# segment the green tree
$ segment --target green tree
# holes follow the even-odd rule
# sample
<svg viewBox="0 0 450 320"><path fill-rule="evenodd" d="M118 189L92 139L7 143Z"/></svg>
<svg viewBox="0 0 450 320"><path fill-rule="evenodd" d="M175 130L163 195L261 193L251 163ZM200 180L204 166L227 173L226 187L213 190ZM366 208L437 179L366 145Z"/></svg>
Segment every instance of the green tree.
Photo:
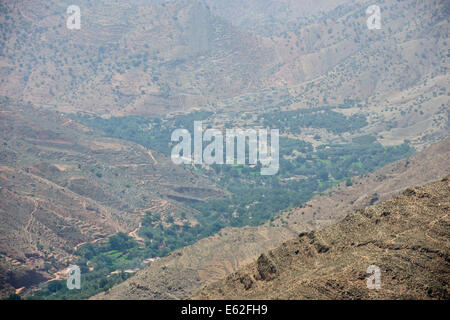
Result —
<svg viewBox="0 0 450 320"><path fill-rule="evenodd" d="M7 300L22 300L22 297L19 295L15 293L11 293L8 298Z"/></svg>

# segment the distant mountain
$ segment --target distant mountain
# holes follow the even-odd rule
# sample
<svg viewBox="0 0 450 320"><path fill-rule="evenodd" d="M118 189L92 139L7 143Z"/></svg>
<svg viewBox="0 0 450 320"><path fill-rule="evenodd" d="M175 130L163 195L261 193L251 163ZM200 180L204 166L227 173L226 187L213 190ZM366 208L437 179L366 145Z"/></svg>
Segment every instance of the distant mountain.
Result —
<svg viewBox="0 0 450 320"><path fill-rule="evenodd" d="M68 1L27 1L1 2L0 63L0 94L28 100L61 110L80 110L98 113L133 114L157 114L181 111L196 107L217 109L229 106L228 99L240 96L252 96L254 107L266 107L259 98L267 90L282 91L288 89L292 99L289 107L296 108L354 100L369 108L404 104L403 111L429 99L442 100L441 88L445 83L448 71L447 46L449 5L447 1L399 1L389 0L381 2L382 30L368 30L366 9L373 2L340 0L302 1L226 1L115 1L79 1L82 23L80 30L68 30L66 26ZM434 107L420 108L428 118L436 113L440 103ZM232 108L244 108L246 101L233 100ZM408 96L399 92L415 89Z"/></svg>
<svg viewBox="0 0 450 320"><path fill-rule="evenodd" d="M237 28L221 18L213 15L205 6L195 1L131 1L119 2L82 0L77 3L81 11L81 30L70 30L66 28L67 8L72 3L68 1L35 1L1 2L0 9L3 13L0 18L1 29L0 74L9 81L0 81L0 95L21 98L62 110L123 114L163 114L209 104L221 97L230 97L251 88L255 90L270 73L269 66L274 66L276 62L275 51L253 35Z"/></svg>
<svg viewBox="0 0 450 320"><path fill-rule="evenodd" d="M392 199L356 211L337 224L317 231L300 233L297 238L283 243L280 247L260 255L257 260L222 280L208 286L193 296L194 299L449 299L449 287L450 267L449 260L450 248L449 244L450 176L446 176L441 181L418 187L411 187ZM379 289L367 286L367 280L377 268L380 276Z"/></svg>
<svg viewBox="0 0 450 320"><path fill-rule="evenodd" d="M219 234L204 239L194 244L174 252L170 255L152 263L129 279L104 293L97 295L93 299L184 299L193 294L203 286L219 280L238 270L267 250L272 249L289 239L295 238L299 233L319 229L337 223L354 210L392 197L412 185L422 184L434 181L450 172L450 137L407 159L398 161L364 177L352 179L353 186L340 185L324 195L314 197L301 208L295 208L280 214L279 218L260 227L225 228Z"/></svg>
<svg viewBox="0 0 450 320"><path fill-rule="evenodd" d="M302 1L288 0L269 1L265 0L251 0L243 2L238 0L232 0L225 2L218 0L203 0L213 13L229 21L240 28L264 35L268 36L285 32L297 28L303 24L310 23L316 19L334 10L341 5L352 2L350 0L304 0Z"/></svg>
<svg viewBox="0 0 450 320"><path fill-rule="evenodd" d="M142 114L149 115L174 114L195 109L210 110L217 113L250 111L256 114L270 108L296 109L343 104L352 108L341 112L368 116L369 126L365 131L379 134L383 144L397 144L407 138L420 149L449 133L448 116L448 20L449 2L444 0L422 1L401 1L387 0L379 3L382 14L382 30L368 30L366 10L372 1L323 0L317 1L228 1L204 0L200 1L79 1L82 22L80 31L66 28L67 9L71 1L3 1L0 5L0 95L32 102L47 108L67 112L83 111L97 114L118 115Z"/></svg>

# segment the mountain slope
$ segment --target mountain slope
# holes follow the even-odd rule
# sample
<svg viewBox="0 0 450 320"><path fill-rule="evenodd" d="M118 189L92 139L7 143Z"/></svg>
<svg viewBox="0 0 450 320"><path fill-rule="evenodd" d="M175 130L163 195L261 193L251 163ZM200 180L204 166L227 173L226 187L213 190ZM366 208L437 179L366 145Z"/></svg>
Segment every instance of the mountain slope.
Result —
<svg viewBox="0 0 450 320"><path fill-rule="evenodd" d="M358 210L336 225L321 230L298 234L298 238L284 243L283 245L260 256L257 260L222 280L206 287L192 297L203 299L449 299L450 265L449 261L450 247L449 236L450 214L450 175L440 181L423 186L406 189L401 195L373 206ZM377 265L381 271L381 289L369 290L366 286L366 269L371 265Z"/></svg>
<svg viewBox="0 0 450 320"><path fill-rule="evenodd" d="M185 167L176 166L165 156L130 142L105 137L59 113L46 111L20 102L2 98L0 105L0 272L4 277L1 286L20 288L52 277L59 268L66 267L74 252L82 243L104 239L120 231L130 233L137 228L146 211L150 208L161 215L162 219L172 216L176 222L185 221L195 224L194 211L182 203L169 199L176 196L200 199L220 198L223 193L209 182L207 178ZM34 279L21 269L32 270ZM180 186L191 185L189 189L179 191ZM182 211L187 214L184 220L180 216Z"/></svg>
<svg viewBox="0 0 450 320"><path fill-rule="evenodd" d="M163 114L197 108L242 108L267 106L257 96L264 96L264 90L289 91L292 108L317 106L324 102L341 103L349 99L371 108L384 104L391 104L391 99L405 89L419 85L421 91L426 92L422 81L447 75L448 2L443 0L423 1L400 1L386 0L381 3L383 30L367 30L365 9L374 3L367 1L328 0L314 1L252 1L244 6L239 0L224 4L217 1L128 1L119 3L79 1L83 23L80 30L67 30L66 23L68 16L65 12L71 2L62 0L46 2L22 1L1 3L0 64L0 94L40 103L47 107L68 111L81 110L97 113L130 114ZM282 102L274 95L272 106ZM439 96L442 83L433 89ZM401 99L402 103L410 100L406 96ZM255 100L239 99L255 96Z"/></svg>
<svg viewBox="0 0 450 320"><path fill-rule="evenodd" d="M232 96L249 88L257 88L270 72L277 60L273 48L267 47L253 35L234 27L227 21L214 15L204 6L195 1L144 2L128 1L119 3L83 1L77 3L81 10L82 24L80 30L68 30L66 26L68 1L53 0L45 3L38 1L18 1L14 3L0 3L0 10L5 13L0 17L1 31L0 72L8 81L0 81L0 94L31 101L66 111L88 111L96 113L135 114L163 114L205 104L219 97Z"/></svg>
<svg viewBox="0 0 450 320"><path fill-rule="evenodd" d="M272 224L268 223L260 227L226 228L217 235L202 240L192 245L176 251L170 255L150 264L134 276L104 293L97 295L93 299L184 299L193 294L203 286L219 280L256 258L262 253L279 245L285 240L294 238L298 233L313 230L334 224L354 210L390 197L397 194L409 186L433 181L450 172L450 137L407 159L398 161L362 178L354 178L352 186L338 186L329 193L315 197L303 206L283 213Z"/></svg>

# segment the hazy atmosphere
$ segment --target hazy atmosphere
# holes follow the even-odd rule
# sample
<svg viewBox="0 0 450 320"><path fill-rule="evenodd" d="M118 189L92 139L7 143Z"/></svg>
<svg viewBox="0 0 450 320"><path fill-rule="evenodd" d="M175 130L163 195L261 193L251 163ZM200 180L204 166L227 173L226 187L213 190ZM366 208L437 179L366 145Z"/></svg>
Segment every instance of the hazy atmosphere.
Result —
<svg viewBox="0 0 450 320"><path fill-rule="evenodd" d="M254 300L345 300L350 299L449 300L450 217L449 34L450 2L445 0L148 0L52 1L0 1L0 299L19 300ZM217 316L226 309L193 309L192 304L178 314Z"/></svg>

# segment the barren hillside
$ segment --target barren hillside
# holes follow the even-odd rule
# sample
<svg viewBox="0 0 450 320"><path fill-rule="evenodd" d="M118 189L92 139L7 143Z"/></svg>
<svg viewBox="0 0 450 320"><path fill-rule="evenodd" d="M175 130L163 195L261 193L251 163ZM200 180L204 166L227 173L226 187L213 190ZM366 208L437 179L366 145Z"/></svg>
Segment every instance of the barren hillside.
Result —
<svg viewBox="0 0 450 320"><path fill-rule="evenodd" d="M192 297L196 299L399 299L448 299L450 274L449 252L450 175L440 181L419 187L408 188L402 194L384 202L355 211L338 224L321 230L298 234L297 238L284 243L279 247L259 256L256 262L250 264L222 280L208 286ZM366 269L372 265L379 267L381 274L381 289L367 289L366 280L371 275L366 273Z"/></svg>
<svg viewBox="0 0 450 320"><path fill-rule="evenodd" d="M80 244L107 237L120 231L128 233L137 228L146 211L150 208L161 214L163 219L172 216L176 221L196 223L192 211L181 203L168 199L167 195L202 199L222 197L222 193L205 178L187 168L175 166L167 157L132 143L106 137L73 121L60 113L50 112L3 98L0 109L0 164L0 262L5 281L17 288L35 283L52 276L58 269L66 266L74 251ZM23 268L32 270L42 276L25 276ZM178 186L192 185L180 195ZM179 217L182 211L189 213L185 218Z"/></svg>

